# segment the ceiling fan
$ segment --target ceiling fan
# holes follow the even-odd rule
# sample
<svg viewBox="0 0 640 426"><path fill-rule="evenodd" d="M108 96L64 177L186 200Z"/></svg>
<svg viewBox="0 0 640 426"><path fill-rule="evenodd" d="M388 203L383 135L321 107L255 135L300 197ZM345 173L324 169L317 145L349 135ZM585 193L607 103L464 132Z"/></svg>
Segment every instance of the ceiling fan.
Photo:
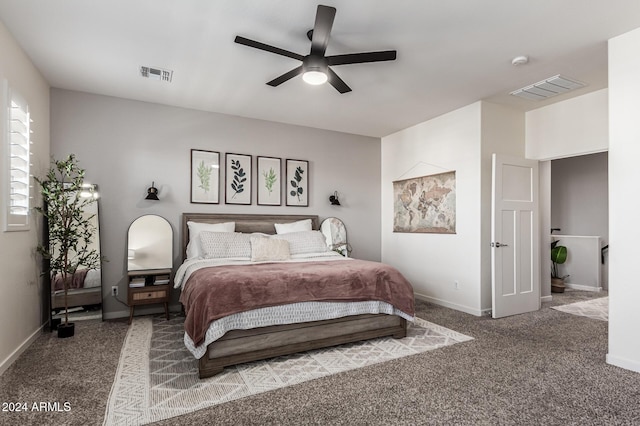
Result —
<svg viewBox="0 0 640 426"><path fill-rule="evenodd" d="M346 93L352 90L329 66L396 60L396 51L392 50L325 56L328 43L336 12L335 8L318 4L314 28L306 33L311 42L310 54L304 56L296 53L239 36L235 37L235 42L251 47L302 61L302 65L266 83L271 86L275 87L302 73L303 80L310 84L322 84L328 81L333 87L341 93Z"/></svg>

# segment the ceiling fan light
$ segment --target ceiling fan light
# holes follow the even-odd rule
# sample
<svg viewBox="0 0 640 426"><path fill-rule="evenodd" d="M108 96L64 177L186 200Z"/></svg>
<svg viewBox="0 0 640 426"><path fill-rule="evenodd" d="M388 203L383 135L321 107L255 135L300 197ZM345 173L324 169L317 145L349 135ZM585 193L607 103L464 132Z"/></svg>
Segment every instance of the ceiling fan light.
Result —
<svg viewBox="0 0 640 426"><path fill-rule="evenodd" d="M320 85L325 83L329 80L327 74L321 71L313 70L309 70L304 73L302 77L304 81L308 84L313 85Z"/></svg>

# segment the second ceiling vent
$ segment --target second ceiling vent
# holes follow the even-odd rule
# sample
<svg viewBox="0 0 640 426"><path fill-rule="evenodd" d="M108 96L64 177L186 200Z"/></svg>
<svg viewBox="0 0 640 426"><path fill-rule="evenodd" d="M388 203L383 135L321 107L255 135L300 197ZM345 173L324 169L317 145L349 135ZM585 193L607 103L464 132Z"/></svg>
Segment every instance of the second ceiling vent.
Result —
<svg viewBox="0 0 640 426"><path fill-rule="evenodd" d="M545 80L539 82L514 91L510 93L511 95L531 100L542 100L586 86L586 84L560 75L556 75Z"/></svg>
<svg viewBox="0 0 640 426"><path fill-rule="evenodd" d="M171 82L173 72L169 70L143 66L140 66L140 72L142 77L152 79L159 80L167 82Z"/></svg>

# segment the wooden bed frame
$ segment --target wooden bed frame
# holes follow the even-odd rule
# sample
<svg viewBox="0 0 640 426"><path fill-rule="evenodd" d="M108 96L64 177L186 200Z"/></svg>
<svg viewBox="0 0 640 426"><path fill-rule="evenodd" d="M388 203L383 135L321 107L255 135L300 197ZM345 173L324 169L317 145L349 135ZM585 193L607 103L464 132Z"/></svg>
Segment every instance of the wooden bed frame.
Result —
<svg viewBox="0 0 640 426"><path fill-rule="evenodd" d="M85 306L98 304L102 303L102 287L96 287L91 289L87 289L83 291L79 291L74 289L69 289L67 297L68 301L68 307ZM51 309L65 308L64 297L64 293L62 292L56 293L52 292L51 297Z"/></svg>
<svg viewBox="0 0 640 426"><path fill-rule="evenodd" d="M227 366L336 345L381 337L391 336L395 338L402 338L406 336L407 323L405 319L394 315L380 314L367 314L328 320L264 327L248 330L234 330L227 333L221 338L208 346L205 354L199 361L199 378L210 377L220 372ZM235 222L236 232L260 232L270 234L275 234L274 223L287 223L311 218L313 230L319 228L319 216L309 215L267 215L184 213L182 223L183 260L185 258L186 248L189 238L187 221L210 223Z"/></svg>

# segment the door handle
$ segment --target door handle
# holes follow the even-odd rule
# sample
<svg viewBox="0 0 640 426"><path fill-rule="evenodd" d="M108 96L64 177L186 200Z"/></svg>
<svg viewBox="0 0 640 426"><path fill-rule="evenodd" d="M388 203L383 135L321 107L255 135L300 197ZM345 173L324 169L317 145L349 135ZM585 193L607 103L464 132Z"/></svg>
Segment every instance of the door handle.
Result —
<svg viewBox="0 0 640 426"><path fill-rule="evenodd" d="M491 246L492 247L498 248L503 247L508 247L508 244L503 244L499 242L493 243L492 241Z"/></svg>

